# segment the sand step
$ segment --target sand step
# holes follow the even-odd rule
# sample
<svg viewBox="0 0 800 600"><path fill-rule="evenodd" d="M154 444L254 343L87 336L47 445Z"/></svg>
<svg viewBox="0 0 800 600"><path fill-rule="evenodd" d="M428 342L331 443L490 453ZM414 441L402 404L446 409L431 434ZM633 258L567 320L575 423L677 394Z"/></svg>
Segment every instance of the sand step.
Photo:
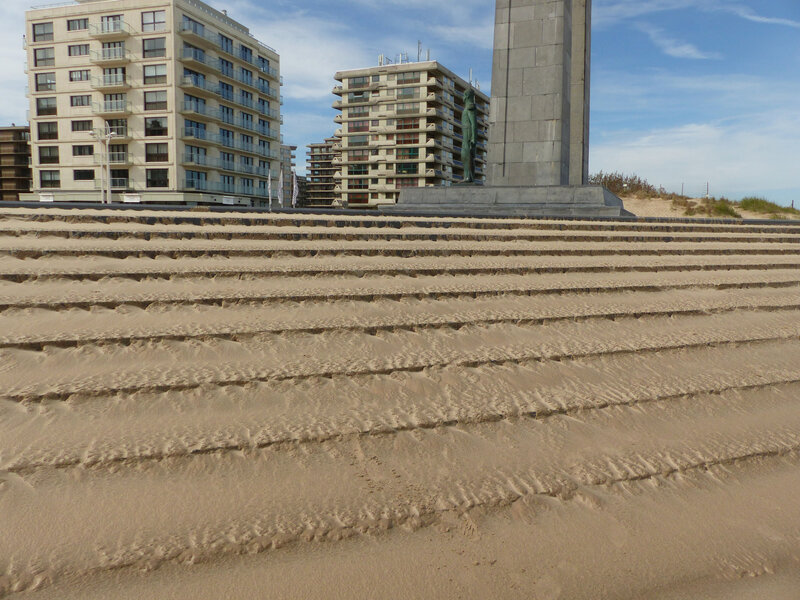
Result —
<svg viewBox="0 0 800 600"><path fill-rule="evenodd" d="M437 329L416 331L341 332L264 334L240 342L222 339L146 342L125 346L102 346L71 348L49 348L43 353L9 349L1 351L5 372L0 373L0 398L17 402L36 402L80 396L101 397L144 391L190 390L207 385L245 385L254 381L284 380L407 372L442 366L473 366L498 363L513 364L600 355L649 352L723 344L791 340L800 337L800 311L789 310L778 312L741 311L675 319L662 316L620 321L555 322L544 324L510 324L468 325L456 330Z"/></svg>
<svg viewBox="0 0 800 600"><path fill-rule="evenodd" d="M671 271L694 271L800 269L800 256L788 255L769 256L702 256L695 258L674 255L660 257L595 256L577 257L491 257L483 259L472 257L454 257L445 263L440 260L427 257L412 257L398 261L388 257L361 257L343 260L338 257L314 260L275 258L269 261L226 257L188 259L183 261L130 258L124 260L100 258L75 260L68 257L54 257L31 260L7 259L1 268L0 281L21 282L56 280L96 281L111 277L122 277L133 280L155 279L230 277L249 278L338 276L363 277L373 276L476 275L534 275L548 273L581 273Z"/></svg>
<svg viewBox="0 0 800 600"><path fill-rule="evenodd" d="M765 222L756 224L729 220L714 222L683 219L653 221L641 220L595 220L589 221L540 218L526 219L498 218L396 217L388 216L374 217L343 214L339 216L321 215L295 215L277 214L256 216L245 214L226 216L216 213L166 212L157 216L132 213L113 213L106 211L0 211L0 222L26 224L43 228L70 228L81 224L108 225L125 224L125 229L148 228L164 225L172 227L229 227L246 226L251 228L267 226L291 228L305 227L398 229L421 228L495 229L500 230L667 232L768 233L800 234L800 225L786 222L773 223Z"/></svg>
<svg viewBox="0 0 800 600"><path fill-rule="evenodd" d="M126 567L154 568L174 562L205 561L324 540L332 541L382 531L394 536L402 525L414 530L438 523L445 513L478 507L495 512L523 498L539 496L564 500L608 486L712 471L719 481L726 468L766 470L798 465L800 418L790 395L756 392L649 404L646 409L618 407L552 419L552 426L545 427L536 419L488 422L397 433L387 436L335 439L298 449L293 445L167 458L144 465L140 462L83 470L78 481L72 469L35 471L24 478L36 493L28 495L27 510L8 523L8 512L0 513L0 526L11 533L0 540L0 550L13 561L5 581L20 585L38 573L51 581ZM153 497L174 510L159 511L141 499ZM117 522L115 528L86 528L86 523ZM323 486L333 475L339 485ZM70 553L57 551L66 545L73 549Z"/></svg>
<svg viewBox="0 0 800 600"><path fill-rule="evenodd" d="M611 292L602 295L564 294L555 303L548 297L507 296L470 299L375 300L371 302L327 301L312 305L302 303L292 306L264 304L260 305L204 306L183 305L163 306L143 310L129 308L61 311L46 309L9 311L0 315L0 348L40 350L50 347L68 348L102 344L130 345L134 343L218 339L240 342L264 334L341 332L348 331L368 333L433 329L457 329L467 325L514 324L531 325L592 319L633 319L658 316L679 317L737 311L792 311L800 309L800 289L800 285L791 288L733 289L722 290L699 288L682 290L678 303L672 290L639 294Z"/></svg>
<svg viewBox="0 0 800 600"><path fill-rule="evenodd" d="M765 273L757 270L653 272L613 272L597 274L587 273L577 278L569 273L542 274L535 277L520 275L466 275L405 277L397 276L361 278L329 277L266 279L251 280L232 278L166 280L162 279L134 281L123 278L104 281L100 289L94 281L61 281L10 283L0 283L0 311L42 308L53 310L104 308L114 308L122 305L144 308L155 305L214 305L251 303L353 301L495 297L505 295L529 296L577 293L641 292L698 288L740 289L794 287L800 283L800 274L795 268L773 270Z"/></svg>
<svg viewBox="0 0 800 600"><path fill-rule="evenodd" d="M788 235L781 233L672 233L649 232L635 233L606 231L590 232L565 231L561 232L549 232L491 231L477 232L466 230L449 229L424 231L372 231L355 228L344 230L320 227L297 230L274 228L270 230L258 230L247 228L230 228L216 231L210 230L171 230L155 227L142 231L97 229L91 228L81 229L77 226L63 229L0 229L0 240L11 238L57 238L75 240L89 239L160 241L165 240L232 241L236 240L261 241L279 241L286 240L305 241L410 241L445 242L462 241L485 242L542 242L587 243L611 242L662 243L745 242L791 244L800 243L800 235Z"/></svg>
<svg viewBox="0 0 800 600"><path fill-rule="evenodd" d="M535 244L512 242L499 244L452 242L427 243L415 242L358 243L324 242L264 242L241 240L234 242L142 242L138 244L112 242L104 244L93 243L89 245L79 240L64 240L44 246L35 240L21 239L12 245L0 243L0 257L23 259L36 259L58 257L88 257L121 259L132 258L167 258L178 259L212 257L258 257L266 259L284 257L387 257L394 258L417 257L489 256L669 256L729 255L770 256L800 255L800 244L719 243L709 242L701 244L687 243L576 243L568 244L553 242Z"/></svg>

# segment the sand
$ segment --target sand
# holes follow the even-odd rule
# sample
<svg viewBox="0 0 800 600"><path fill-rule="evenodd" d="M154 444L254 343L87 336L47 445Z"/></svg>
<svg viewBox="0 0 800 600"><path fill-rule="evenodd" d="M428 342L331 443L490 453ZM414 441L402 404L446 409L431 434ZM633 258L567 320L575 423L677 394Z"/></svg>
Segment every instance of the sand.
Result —
<svg viewBox="0 0 800 600"><path fill-rule="evenodd" d="M790 226L301 216L238 217L228 214L3 209L0 223L0 597L42 599L295 598L794 599L800 586L800 288L800 228Z"/></svg>

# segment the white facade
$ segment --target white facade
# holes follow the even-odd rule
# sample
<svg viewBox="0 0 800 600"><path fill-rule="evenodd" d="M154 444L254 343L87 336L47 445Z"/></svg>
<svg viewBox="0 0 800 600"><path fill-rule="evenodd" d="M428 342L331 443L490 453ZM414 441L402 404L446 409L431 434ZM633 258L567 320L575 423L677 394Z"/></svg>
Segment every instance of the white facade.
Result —
<svg viewBox="0 0 800 600"><path fill-rule="evenodd" d="M105 163L110 161L112 200L249 205L266 205L268 172L276 180L280 161L280 82L278 53L251 36L245 27L198 0L84 0L72 5L27 11L26 21L33 179L31 199L51 198L56 201L100 201L102 188L107 187ZM113 132L108 154L100 136Z"/></svg>

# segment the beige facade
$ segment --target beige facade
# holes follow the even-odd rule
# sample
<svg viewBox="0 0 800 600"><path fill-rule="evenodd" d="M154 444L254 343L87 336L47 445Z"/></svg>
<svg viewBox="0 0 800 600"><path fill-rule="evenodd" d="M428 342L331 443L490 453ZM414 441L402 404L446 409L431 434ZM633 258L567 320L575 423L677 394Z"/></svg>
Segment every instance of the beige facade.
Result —
<svg viewBox="0 0 800 600"><path fill-rule="evenodd" d="M336 73L335 79L342 84L334 88L334 94L342 97L332 105L342 113L334 118L342 127L335 133L340 139L341 156L333 159L338 168L335 191L347 206L361 208L395 203L402 189L410 187L445 186L461 181L463 177L461 154L463 95L471 85L434 61L385 65ZM476 163L476 180L484 181L489 101L487 95L475 89L478 121L478 143Z"/></svg>
<svg viewBox="0 0 800 600"><path fill-rule="evenodd" d="M20 195L29 192L31 187L31 153L29 129L27 126L13 126L7 127L0 127L0 201L14 201L20 199Z"/></svg>
<svg viewBox="0 0 800 600"><path fill-rule="evenodd" d="M291 206L294 184L293 176L296 172L296 154L297 146L293 145L280 144L280 168L283 174L283 206Z"/></svg>
<svg viewBox="0 0 800 600"><path fill-rule="evenodd" d="M336 156L341 157L341 151L334 151L334 145L340 145L340 139L332 136L321 143L309 144L307 153L307 199L309 206L329 206L340 205L340 201L334 193L335 180L334 176L339 167L332 162Z"/></svg>
<svg viewBox="0 0 800 600"><path fill-rule="evenodd" d="M101 199L101 189L107 185L104 163L109 160L112 200L252 205L266 205L268 173L278 178L280 135L280 82L278 53L251 36L247 28L198 0L81 0L71 5L27 11L26 19L31 135L33 154L33 199L80 201ZM101 137L112 132L107 153Z"/></svg>

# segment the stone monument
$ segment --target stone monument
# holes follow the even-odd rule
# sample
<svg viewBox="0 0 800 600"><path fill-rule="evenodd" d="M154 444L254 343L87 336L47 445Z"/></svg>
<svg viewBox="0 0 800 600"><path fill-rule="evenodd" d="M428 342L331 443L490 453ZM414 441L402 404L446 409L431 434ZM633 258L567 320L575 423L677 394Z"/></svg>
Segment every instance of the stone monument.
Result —
<svg viewBox="0 0 800 600"><path fill-rule="evenodd" d="M629 215L618 198L600 186L588 186L589 110L591 0L496 0L488 156L487 186L426 187L402 190L397 206L385 208L391 212L453 212L502 215L607 216Z"/></svg>

